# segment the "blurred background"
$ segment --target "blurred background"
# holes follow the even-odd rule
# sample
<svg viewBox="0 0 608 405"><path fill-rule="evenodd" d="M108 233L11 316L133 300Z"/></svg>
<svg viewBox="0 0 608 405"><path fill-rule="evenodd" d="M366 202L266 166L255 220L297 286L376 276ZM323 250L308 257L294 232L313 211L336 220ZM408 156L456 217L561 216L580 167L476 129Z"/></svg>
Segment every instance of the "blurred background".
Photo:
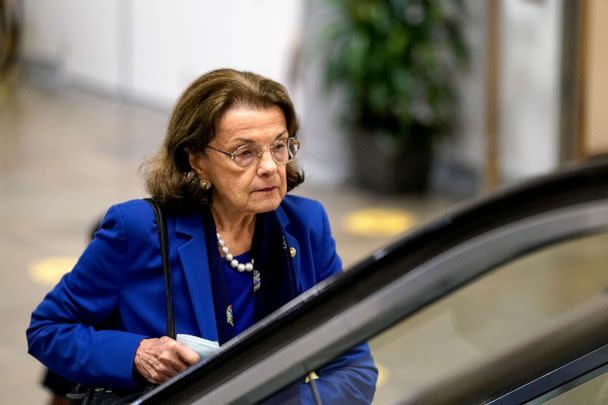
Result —
<svg viewBox="0 0 608 405"><path fill-rule="evenodd" d="M289 0L173 1L151 0L0 0L0 309L2 316L0 378L7 388L0 393L0 402L43 403L49 396L39 384L43 367L26 353L25 331L32 310L62 274L69 270L86 243L90 228L111 204L145 195L138 165L159 148L174 101L193 79L212 69L226 67L254 71L287 85L301 120L302 164L307 182L293 192L318 199L327 207L345 269L413 227L495 189L608 153L608 115L602 111L608 89L606 36L608 29L600 23L608 14L608 3L603 0L454 0Z"/></svg>

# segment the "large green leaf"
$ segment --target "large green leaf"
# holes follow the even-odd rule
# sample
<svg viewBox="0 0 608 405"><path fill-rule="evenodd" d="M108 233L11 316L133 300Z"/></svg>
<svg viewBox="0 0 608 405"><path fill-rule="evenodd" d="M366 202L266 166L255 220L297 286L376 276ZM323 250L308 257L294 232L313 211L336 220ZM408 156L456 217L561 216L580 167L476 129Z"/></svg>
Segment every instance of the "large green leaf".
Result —
<svg viewBox="0 0 608 405"><path fill-rule="evenodd" d="M453 118L456 104L454 74L457 68L465 66L468 59L468 52L464 38L462 17L466 11L462 0L328 0L335 12L335 18L325 31L327 40L325 78L328 89L338 85L344 88L349 101L342 113L348 125L374 129L379 133L391 132L398 137L413 132L427 135L448 128Z"/></svg>

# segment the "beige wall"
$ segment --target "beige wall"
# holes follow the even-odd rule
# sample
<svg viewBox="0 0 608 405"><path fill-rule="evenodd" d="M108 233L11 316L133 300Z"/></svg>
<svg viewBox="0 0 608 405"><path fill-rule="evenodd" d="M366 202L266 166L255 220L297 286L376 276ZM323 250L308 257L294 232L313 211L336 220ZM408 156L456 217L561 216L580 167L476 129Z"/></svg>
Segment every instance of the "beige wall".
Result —
<svg viewBox="0 0 608 405"><path fill-rule="evenodd" d="M588 0L586 14L587 23L585 27L586 47L586 64L585 88L583 98L583 118L584 122L583 137L585 155L594 155L608 153L608 44L608 0Z"/></svg>

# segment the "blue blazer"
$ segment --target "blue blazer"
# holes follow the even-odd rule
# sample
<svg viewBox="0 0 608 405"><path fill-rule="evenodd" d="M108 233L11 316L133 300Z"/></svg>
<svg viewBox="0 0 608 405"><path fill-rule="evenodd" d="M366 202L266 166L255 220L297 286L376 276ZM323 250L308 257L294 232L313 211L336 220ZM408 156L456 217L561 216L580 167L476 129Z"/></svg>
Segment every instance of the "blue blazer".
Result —
<svg viewBox="0 0 608 405"><path fill-rule="evenodd" d="M90 385L132 390L138 388L131 374L134 356L141 339L165 336L166 322L165 288L159 242L152 208L144 200L133 200L110 207L99 229L71 272L67 273L34 311L27 333L29 352L52 370L70 380ZM218 337L204 232L200 214L167 216L169 254L171 262L176 332L201 336L206 339L217 341ZM296 252L293 264L298 295L342 268L325 211L319 202L288 194L276 211L288 243ZM367 344L355 348L319 372L320 390L326 382L329 396L343 395L339 398L370 402L377 375ZM363 391L356 389L358 384L344 384L344 372L364 385ZM352 371L350 364L360 364L356 371Z"/></svg>

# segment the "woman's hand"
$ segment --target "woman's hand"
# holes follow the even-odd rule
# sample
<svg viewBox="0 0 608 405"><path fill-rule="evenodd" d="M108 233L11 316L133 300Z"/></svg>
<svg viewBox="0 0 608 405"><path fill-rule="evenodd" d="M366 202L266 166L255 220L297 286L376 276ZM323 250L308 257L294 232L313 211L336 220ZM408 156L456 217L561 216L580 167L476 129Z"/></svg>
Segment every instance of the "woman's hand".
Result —
<svg viewBox="0 0 608 405"><path fill-rule="evenodd" d="M199 354L191 349L166 336L159 338L143 339L140 344L135 354L134 363L137 370L146 380L154 384L161 384L200 360Z"/></svg>

